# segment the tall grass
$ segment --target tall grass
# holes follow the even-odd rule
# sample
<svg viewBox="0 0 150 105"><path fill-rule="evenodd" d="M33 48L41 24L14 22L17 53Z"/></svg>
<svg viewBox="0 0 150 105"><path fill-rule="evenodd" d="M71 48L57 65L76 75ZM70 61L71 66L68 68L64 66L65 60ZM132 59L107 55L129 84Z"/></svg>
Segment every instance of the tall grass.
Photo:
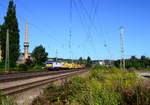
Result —
<svg viewBox="0 0 150 105"><path fill-rule="evenodd" d="M0 105L17 105L11 97L6 96L5 97L1 91L0 92Z"/></svg>
<svg viewBox="0 0 150 105"><path fill-rule="evenodd" d="M56 86L50 85L45 91L43 96L36 99L33 103L33 105L42 105L46 102L46 105L149 105L150 101L150 94L149 96L150 89L146 88L147 87L142 87L141 83L141 79L139 79L137 74L133 72L123 71L119 69L112 67L105 67L97 65L93 69L88 75L86 78L80 77L81 76L76 76L69 80L70 81L65 82L60 86Z"/></svg>

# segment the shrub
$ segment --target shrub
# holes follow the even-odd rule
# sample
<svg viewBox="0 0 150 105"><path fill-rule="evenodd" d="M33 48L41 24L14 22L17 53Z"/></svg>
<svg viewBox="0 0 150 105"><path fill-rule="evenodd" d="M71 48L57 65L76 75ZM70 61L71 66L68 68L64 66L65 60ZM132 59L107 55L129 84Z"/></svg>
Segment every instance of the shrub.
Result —
<svg viewBox="0 0 150 105"><path fill-rule="evenodd" d="M49 86L44 93L44 95L42 99L46 100L47 103L51 103L54 105L149 105L145 103L150 102L149 100L150 95L148 94L150 91L145 89L141 90L137 85L140 81L137 74L133 72L124 71L113 67L106 67L98 65L95 66L90 72L90 73L89 77L85 78L80 77L76 76L72 78L68 81L64 82L63 85L59 86ZM137 101L140 99L142 101ZM43 103L43 102L44 101L40 102ZM35 105L37 104L32 104Z"/></svg>
<svg viewBox="0 0 150 105"><path fill-rule="evenodd" d="M150 94L150 89L142 86L143 85L139 84L134 87L130 88L124 88L121 93L122 95L121 94L123 101L123 103L129 105L149 105L150 101L150 96L149 92Z"/></svg>
<svg viewBox="0 0 150 105"><path fill-rule="evenodd" d="M38 65L35 65L33 68L33 70L42 70L42 67Z"/></svg>
<svg viewBox="0 0 150 105"><path fill-rule="evenodd" d="M4 63L0 62L0 71L3 70L4 70Z"/></svg>
<svg viewBox="0 0 150 105"><path fill-rule="evenodd" d="M95 78L96 79L103 80L104 78L104 73L99 71L99 69L95 70L97 69L93 70L92 70L90 74L90 78Z"/></svg>
<svg viewBox="0 0 150 105"><path fill-rule="evenodd" d="M20 64L18 67L19 71L27 71L28 70L28 66L25 64Z"/></svg>
<svg viewBox="0 0 150 105"><path fill-rule="evenodd" d="M104 66L98 64L96 65L91 69L96 70L103 70L108 69L106 68L108 67Z"/></svg>

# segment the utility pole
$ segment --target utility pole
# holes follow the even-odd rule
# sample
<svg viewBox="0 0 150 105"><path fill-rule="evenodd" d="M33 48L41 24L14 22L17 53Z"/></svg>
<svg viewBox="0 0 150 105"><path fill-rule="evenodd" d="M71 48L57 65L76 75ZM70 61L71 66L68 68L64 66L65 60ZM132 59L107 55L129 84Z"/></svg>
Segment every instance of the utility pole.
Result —
<svg viewBox="0 0 150 105"><path fill-rule="evenodd" d="M124 27L122 25L120 28L120 49L121 53L120 64L120 68L124 70L125 70L125 57L124 59L125 54L123 53L125 53L124 46Z"/></svg>
<svg viewBox="0 0 150 105"><path fill-rule="evenodd" d="M0 62L2 62L2 54L1 43L1 38L0 40Z"/></svg>
<svg viewBox="0 0 150 105"><path fill-rule="evenodd" d="M1 43L2 45L1 40L1 36L0 38L0 62L2 62L2 54ZM1 32L1 28L0 30Z"/></svg>
<svg viewBox="0 0 150 105"><path fill-rule="evenodd" d="M9 30L7 29L6 44L6 52L5 65L5 71L8 71L9 69Z"/></svg>

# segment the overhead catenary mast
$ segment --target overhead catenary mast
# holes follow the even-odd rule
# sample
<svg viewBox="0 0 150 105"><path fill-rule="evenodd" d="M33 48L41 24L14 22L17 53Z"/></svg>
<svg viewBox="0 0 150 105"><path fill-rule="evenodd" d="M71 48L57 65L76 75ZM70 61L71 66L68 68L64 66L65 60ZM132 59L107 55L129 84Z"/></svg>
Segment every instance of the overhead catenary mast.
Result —
<svg viewBox="0 0 150 105"><path fill-rule="evenodd" d="M124 56L125 58L125 53L124 44L125 46L124 40L125 42L124 37L124 27L122 25L120 28L120 49L121 53L120 64L120 68L124 70L125 70L125 59Z"/></svg>
<svg viewBox="0 0 150 105"><path fill-rule="evenodd" d="M109 48L106 42L106 41L105 39L104 46L106 49L109 55L109 65L112 66L112 55L110 47Z"/></svg>
<svg viewBox="0 0 150 105"><path fill-rule="evenodd" d="M71 0L70 1L70 11L69 15L70 21L69 34L69 49L70 59L72 62L71 58L72 60L72 42L71 44L72 38L72 8L73 4L72 6L73 1Z"/></svg>

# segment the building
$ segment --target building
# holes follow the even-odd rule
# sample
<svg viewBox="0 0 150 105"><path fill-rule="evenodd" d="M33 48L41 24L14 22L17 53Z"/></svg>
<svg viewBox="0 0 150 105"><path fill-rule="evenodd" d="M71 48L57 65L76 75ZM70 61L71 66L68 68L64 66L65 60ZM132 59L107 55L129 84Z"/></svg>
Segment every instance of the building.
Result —
<svg viewBox="0 0 150 105"><path fill-rule="evenodd" d="M17 65L22 64L26 63L24 62L26 61L24 57L24 53L20 53L20 55L17 61L16 60ZM32 61L31 54L32 53L28 53L28 59L31 59Z"/></svg>
<svg viewBox="0 0 150 105"><path fill-rule="evenodd" d="M105 65L105 62L103 60L99 60L99 64L101 65Z"/></svg>
<svg viewBox="0 0 150 105"><path fill-rule="evenodd" d="M107 66L111 66L113 62L113 60L93 60L93 62L92 60L93 64L98 64Z"/></svg>

